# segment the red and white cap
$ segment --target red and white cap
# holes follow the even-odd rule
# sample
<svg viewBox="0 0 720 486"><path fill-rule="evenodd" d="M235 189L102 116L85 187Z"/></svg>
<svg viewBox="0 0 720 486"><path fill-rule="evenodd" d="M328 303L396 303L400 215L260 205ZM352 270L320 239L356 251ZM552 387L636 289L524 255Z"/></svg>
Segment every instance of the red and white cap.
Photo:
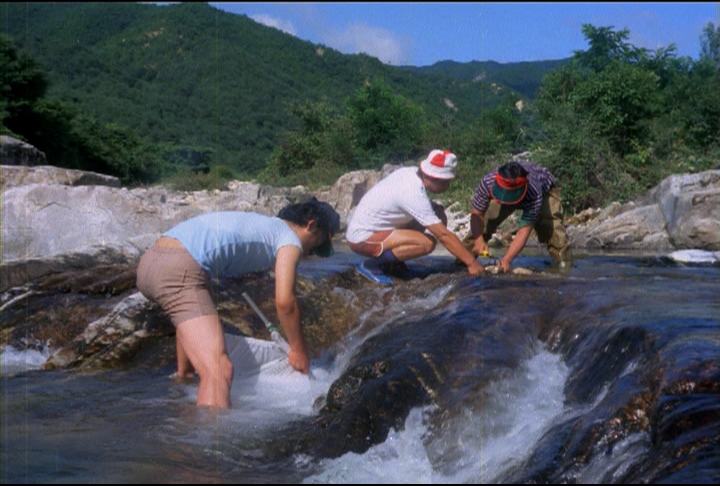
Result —
<svg viewBox="0 0 720 486"><path fill-rule="evenodd" d="M452 153L448 151L438 150L433 150L420 164L420 169L426 176L437 179L447 180L454 179L456 175L457 157Z"/></svg>

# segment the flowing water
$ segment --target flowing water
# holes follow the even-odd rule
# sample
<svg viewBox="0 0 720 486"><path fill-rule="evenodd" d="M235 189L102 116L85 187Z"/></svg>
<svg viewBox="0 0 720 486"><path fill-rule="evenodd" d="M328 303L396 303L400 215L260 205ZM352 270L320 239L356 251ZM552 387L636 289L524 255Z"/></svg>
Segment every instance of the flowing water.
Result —
<svg viewBox="0 0 720 486"><path fill-rule="evenodd" d="M232 392L233 408L220 412L194 407L196 384L180 384L169 378L174 368L117 370L89 374L37 370L50 351L3 349L0 478L3 483L466 483L635 483L642 482L720 483L720 267L716 264L677 264L659 256L581 256L567 273L552 272L544 257L523 256L516 264L536 270L529 276L502 275L472 280L459 273L439 281L435 289L409 301L384 298L392 291L378 286L374 310L386 318L369 330L361 321L338 348L312 363L312 376L263 374L235 379ZM402 365L406 352L431 350L434 345L452 347L452 352L438 355L442 386L429 386L432 399L413 405L384 439L362 451L322 456L295 448L291 454L273 453L278 444L300 442L290 424L313 422L330 387L363 353L392 355ZM303 270L319 277L354 259L350 254L338 260L309 264ZM425 264L451 266L446 257L424 259ZM398 285L414 286L413 280Z"/></svg>

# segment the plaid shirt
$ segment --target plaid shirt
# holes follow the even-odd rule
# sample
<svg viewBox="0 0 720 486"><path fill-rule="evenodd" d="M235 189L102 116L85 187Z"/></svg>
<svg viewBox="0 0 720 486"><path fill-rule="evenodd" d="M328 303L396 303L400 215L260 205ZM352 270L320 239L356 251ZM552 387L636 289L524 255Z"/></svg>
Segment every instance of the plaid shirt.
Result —
<svg viewBox="0 0 720 486"><path fill-rule="evenodd" d="M548 169L528 162L520 162L520 165L528 171L528 189L523 199L512 207L523 210L520 222L521 226L534 223L539 219L540 211L544 197L556 183L554 176L550 173ZM483 177L477 186L474 195L472 203L473 208L479 212L484 214L487 210L492 197L490 192L497 170L497 168Z"/></svg>

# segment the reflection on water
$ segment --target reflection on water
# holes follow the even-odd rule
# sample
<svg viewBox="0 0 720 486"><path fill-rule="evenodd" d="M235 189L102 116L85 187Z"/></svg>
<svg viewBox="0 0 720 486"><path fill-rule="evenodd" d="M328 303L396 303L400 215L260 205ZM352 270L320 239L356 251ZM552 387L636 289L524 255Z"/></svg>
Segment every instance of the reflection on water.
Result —
<svg viewBox="0 0 720 486"><path fill-rule="evenodd" d="M388 324L412 326L431 315L434 327L459 323L465 331L465 343L446 378L452 382L439 400L411 410L402 430L393 430L385 441L362 454L348 453L334 459L313 458L311 451L289 455L274 454L268 443L295 440L287 426L291 422L312 421L326 392L352 360L354 351L370 336L383 337L384 329L364 329L361 321L348 337L345 348L333 357L313 364L313 376L261 376L238 381L233 385L233 410L215 411L194 407L196 384L179 384L168 377L174 369L111 371L85 375L66 371L32 371L45 359L35 351L2 350L2 483L129 483L454 483L501 482L650 482L671 478L684 482L713 482L719 475L720 439L719 394L707 389L693 395L681 394L684 384L711 388L720 376L720 269L716 266L673 265L654 258L618 257L580 259L567 274L547 273L542 259L524 259L525 266L543 270L543 277L517 278L490 277L477 282L461 279L406 308L388 309ZM638 410L654 410L659 428L643 429ZM683 451L686 468L673 460L674 450ZM677 419L684 416L691 436L684 436ZM682 439L696 448L683 450ZM647 399L645 406L632 400Z"/></svg>

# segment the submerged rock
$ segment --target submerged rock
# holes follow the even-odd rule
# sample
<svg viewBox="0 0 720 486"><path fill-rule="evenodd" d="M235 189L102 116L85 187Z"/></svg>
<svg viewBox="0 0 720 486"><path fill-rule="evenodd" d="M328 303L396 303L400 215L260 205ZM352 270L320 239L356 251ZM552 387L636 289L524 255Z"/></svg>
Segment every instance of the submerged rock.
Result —
<svg viewBox="0 0 720 486"><path fill-rule="evenodd" d="M314 432L321 437L314 451L322 457L337 457L348 452L365 453L371 446L384 442L391 429L400 430L412 408L432 403L438 400L447 381L447 372L453 361L448 357L455 355L462 346L465 332L460 325L436 327L432 325L432 315L426 323L399 323L375 337L368 339L356 352L356 357L345 372L333 383L328 392L325 405L320 411L316 424L319 428ZM434 327L431 332L418 332L417 326Z"/></svg>

